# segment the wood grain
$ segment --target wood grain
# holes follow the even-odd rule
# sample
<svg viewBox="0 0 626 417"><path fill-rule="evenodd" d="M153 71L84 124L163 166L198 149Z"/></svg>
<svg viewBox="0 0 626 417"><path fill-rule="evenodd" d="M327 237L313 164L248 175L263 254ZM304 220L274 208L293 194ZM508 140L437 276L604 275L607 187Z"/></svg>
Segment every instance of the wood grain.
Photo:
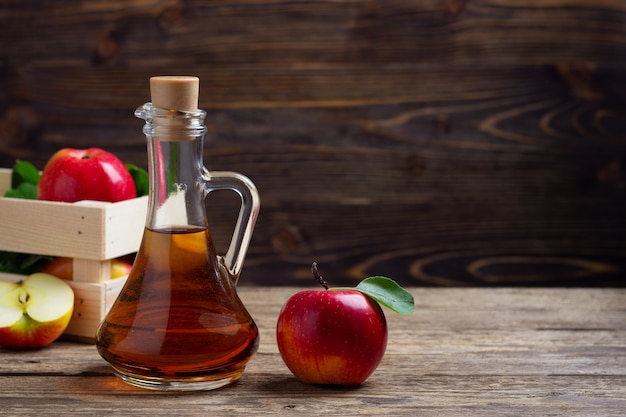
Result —
<svg viewBox="0 0 626 417"><path fill-rule="evenodd" d="M102 146L117 153L125 161L146 166L145 140L132 111L148 99L148 76L160 74L195 74L201 78L200 106L208 111L205 162L209 169L239 171L251 177L261 192L262 210L242 278L248 284L294 285L309 277L308 266L315 259L342 285L372 274L388 275L407 285L535 285L624 286L626 223L626 83L626 6L619 0L579 0L532 2L513 0L370 1L366 0L296 2L287 1L219 2L73 0L42 5L31 2L4 1L0 8L0 166L11 166L16 158L27 159L42 167L54 150L63 147ZM229 241L236 198L211 199L212 231L220 247Z"/></svg>
<svg viewBox="0 0 626 417"><path fill-rule="evenodd" d="M241 297L260 328L261 340L259 351L249 364L242 380L233 386L213 392L189 395L159 394L130 387L116 379L91 345L56 342L47 349L29 352L1 351L0 372L0 414L15 416L40 415L170 415L174 412L190 416L221 415L245 416L252 415L351 416L355 415L412 416L418 414L444 416L576 416L621 417L626 406L626 329L624 318L626 292L622 289L514 289L434 288L410 289L416 300L416 313L407 317L388 312L387 317L390 331L387 352L380 366L365 384L355 389L310 386L299 383L290 373L279 356L275 340L275 325L281 305L300 288L240 288Z"/></svg>
<svg viewBox="0 0 626 417"><path fill-rule="evenodd" d="M148 197L143 197L112 203L97 201L82 201L74 203L67 203L9 198L0 199L0 250L35 254L81 258L88 260L108 260L136 252L142 237L148 204ZM92 265L100 272L91 276L87 275L81 280L95 282L99 282L101 276L110 277L109 273L98 266ZM4 179L0 185L0 195L3 195L7 188L2 188L2 184L11 183L5 179L11 177L10 170L0 168L0 178ZM84 265L78 265L78 269L89 268Z"/></svg>

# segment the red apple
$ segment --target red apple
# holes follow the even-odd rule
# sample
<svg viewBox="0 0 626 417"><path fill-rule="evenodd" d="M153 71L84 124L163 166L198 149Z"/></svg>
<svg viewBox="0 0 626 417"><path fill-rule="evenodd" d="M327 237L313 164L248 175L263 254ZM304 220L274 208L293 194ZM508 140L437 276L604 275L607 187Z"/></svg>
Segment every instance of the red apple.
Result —
<svg viewBox="0 0 626 417"><path fill-rule="evenodd" d="M73 259L69 257L55 257L54 259L45 263L40 269L40 271L57 277L66 280L72 280L73 276ZM132 264L121 258L116 258L111 260L111 279L120 278L128 275L132 267Z"/></svg>
<svg viewBox="0 0 626 417"><path fill-rule="evenodd" d="M54 341L64 332L71 318L74 305L74 294L72 288L64 281L51 275L43 273L35 273L18 282L12 282L0 281L0 346L16 349L30 349L43 347Z"/></svg>
<svg viewBox="0 0 626 417"><path fill-rule="evenodd" d="M111 265L111 278L113 279L128 276L132 268L132 264L122 259L113 259Z"/></svg>
<svg viewBox="0 0 626 417"><path fill-rule="evenodd" d="M280 353L286 365L297 378L306 383L317 384L350 385L358 385L364 382L376 369L384 355L387 343L387 324L383 311L378 303L361 292L353 289L321 290L307 290L296 293L286 303L280 312L277 324L277 342Z"/></svg>
<svg viewBox="0 0 626 417"><path fill-rule="evenodd" d="M136 190L133 178L119 158L111 153L98 148L78 149L65 148L55 153L46 164L42 173L38 187L38 199L43 200L69 202L88 200L115 202L136 197Z"/></svg>

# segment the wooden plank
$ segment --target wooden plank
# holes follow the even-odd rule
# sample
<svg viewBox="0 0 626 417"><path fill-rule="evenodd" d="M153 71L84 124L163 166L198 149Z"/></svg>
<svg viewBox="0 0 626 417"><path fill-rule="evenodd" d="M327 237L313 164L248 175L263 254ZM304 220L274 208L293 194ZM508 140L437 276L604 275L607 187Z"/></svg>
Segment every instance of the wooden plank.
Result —
<svg viewBox="0 0 626 417"><path fill-rule="evenodd" d="M72 280L79 282L101 282L111 280L111 260L98 261L78 258L73 258L72 262L73 264L72 269L73 271Z"/></svg>
<svg viewBox="0 0 626 417"><path fill-rule="evenodd" d="M623 242L626 235L624 182L625 76L624 5L620 0L523 2L514 0L444 1L347 1L283 3L279 1L188 3L141 1L33 5L12 1L0 10L0 39L12 39L3 46L3 76L0 80L0 166L11 166L16 158L28 159L40 166L60 147L102 146L117 153L124 161L146 166L145 140L132 110L149 99L147 77L157 73L193 73L201 78L200 106L208 111L205 150L208 169L242 171L258 184L263 205L242 279L258 284L290 285L301 283L312 260L323 262L339 283L351 283L367 274L384 274L410 285L550 285L623 286L626 261ZM214 204L212 235L220 242L230 241L232 204Z"/></svg>
<svg viewBox="0 0 626 417"><path fill-rule="evenodd" d="M102 208L73 206L71 211L66 203L57 203L7 198L0 201L0 216L3 220L3 232L1 236L0 246L1 250L59 256L77 256L97 259L103 255L101 243L102 225L101 221ZM40 215L45 212L44 218Z"/></svg>
<svg viewBox="0 0 626 417"><path fill-rule="evenodd" d="M0 237L0 250L46 255L72 257L90 260L107 260L137 251L143 234L147 209L147 196L114 203L94 201L82 201L74 203L68 203L8 198L0 198L0 226L2 230ZM10 186L10 169L1 169L0 174L6 187ZM1 196L7 188L0 188Z"/></svg>
<svg viewBox="0 0 626 417"><path fill-rule="evenodd" d="M7 168L0 168L0 194L4 195L4 194L7 190L11 188L11 169Z"/></svg>
<svg viewBox="0 0 626 417"><path fill-rule="evenodd" d="M417 304L416 314L406 317L387 313L390 331L388 350L379 368L362 387L355 389L309 386L297 382L280 359L274 337L275 324L280 306L300 288L241 288L240 296L258 324L261 334L260 350L250 363L242 380L232 387L213 392L190 395L160 395L128 386L117 380L91 345L57 342L46 349L30 352L1 351L0 372L0 404L7 415L100 415L113 412L128 415L169 415L176 410L190 416L227 413L237 416L286 414L350 416L354 415L413 416L417 413L442 416L464 416L575 415L621 417L626 406L626 325L623 316L626 290L605 289L411 289Z"/></svg>

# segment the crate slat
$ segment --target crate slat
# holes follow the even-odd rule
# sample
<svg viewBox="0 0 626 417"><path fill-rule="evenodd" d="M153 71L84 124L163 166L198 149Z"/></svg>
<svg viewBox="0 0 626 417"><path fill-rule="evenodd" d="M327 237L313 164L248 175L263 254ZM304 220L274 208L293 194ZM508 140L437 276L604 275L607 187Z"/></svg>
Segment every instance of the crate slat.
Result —
<svg viewBox="0 0 626 417"><path fill-rule="evenodd" d="M0 198L0 250L46 255L101 260L111 259L134 252L138 249L143 232L147 210L147 196L114 203L87 201L68 203L6 198ZM0 185L10 183L10 170L4 169L0 172ZM6 189L0 189L2 195Z"/></svg>

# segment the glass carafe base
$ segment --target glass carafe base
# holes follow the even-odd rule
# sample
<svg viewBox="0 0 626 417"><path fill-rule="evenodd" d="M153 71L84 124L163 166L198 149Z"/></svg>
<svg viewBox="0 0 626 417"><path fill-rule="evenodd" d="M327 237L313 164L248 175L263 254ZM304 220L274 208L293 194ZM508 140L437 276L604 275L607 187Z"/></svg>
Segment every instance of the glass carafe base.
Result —
<svg viewBox="0 0 626 417"><path fill-rule="evenodd" d="M135 375L121 371L113 366L113 370L116 376L126 383L137 387L159 391L176 391L180 392L191 391L205 391L214 390L231 384L240 379L244 372L245 367L226 373L200 377L178 378L148 377L141 375Z"/></svg>

